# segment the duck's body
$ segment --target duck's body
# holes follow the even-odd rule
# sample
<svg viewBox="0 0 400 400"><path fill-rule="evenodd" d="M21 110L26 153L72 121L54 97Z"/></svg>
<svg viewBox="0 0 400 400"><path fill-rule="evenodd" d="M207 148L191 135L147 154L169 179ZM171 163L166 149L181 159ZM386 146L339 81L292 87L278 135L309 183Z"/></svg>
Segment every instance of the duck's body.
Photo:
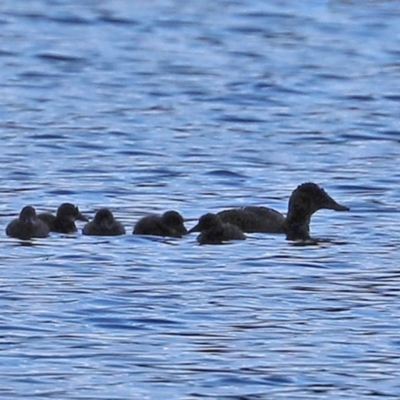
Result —
<svg viewBox="0 0 400 400"><path fill-rule="evenodd" d="M250 233L255 232L284 233L284 225L285 219L284 215L273 209L262 206L248 206L244 207L225 210L218 213L219 216L223 222L235 224L244 232Z"/></svg>
<svg viewBox="0 0 400 400"><path fill-rule="evenodd" d="M218 215L209 213L202 216L199 220L198 224L189 230L189 233L194 232L200 232L200 234L197 238L197 241L201 244L221 244L228 241L233 240L244 240L245 236L239 227L235 225L228 223L223 223Z"/></svg>
<svg viewBox="0 0 400 400"><path fill-rule="evenodd" d="M286 217L277 211L266 207L260 207L252 206L226 210L222 211L218 214L223 222L228 222L236 225L245 232L285 233L288 240L306 240L310 239L310 224L311 216L317 211L321 209L329 209L337 211L347 211L350 209L339 204L328 195L324 190L314 183L304 183L296 188L292 193L289 201L288 212Z"/></svg>
<svg viewBox="0 0 400 400"><path fill-rule="evenodd" d="M139 220L134 227L133 234L144 235L149 235L180 238L184 235L188 233L184 225L184 219L178 212L174 211L168 211L161 215L152 214L144 217Z"/></svg>
<svg viewBox="0 0 400 400"><path fill-rule="evenodd" d="M121 223L115 220L113 215L111 211L106 208L98 210L93 220L85 225L82 231L84 235L103 236L116 236L125 234L125 229Z"/></svg>
<svg viewBox="0 0 400 400"><path fill-rule="evenodd" d="M21 211L18 218L9 223L6 229L6 233L8 236L18 238L24 240L28 240L34 237L39 238L44 238L48 236L49 232L49 227L42 221L37 217L35 209L31 206L25 206Z"/></svg>
<svg viewBox="0 0 400 400"><path fill-rule="evenodd" d="M88 219L82 215L77 207L70 203L63 203L57 210L56 216L49 213L41 213L37 217L49 226L50 231L54 232L65 233L73 233L77 231L75 223L76 220L87 221Z"/></svg>

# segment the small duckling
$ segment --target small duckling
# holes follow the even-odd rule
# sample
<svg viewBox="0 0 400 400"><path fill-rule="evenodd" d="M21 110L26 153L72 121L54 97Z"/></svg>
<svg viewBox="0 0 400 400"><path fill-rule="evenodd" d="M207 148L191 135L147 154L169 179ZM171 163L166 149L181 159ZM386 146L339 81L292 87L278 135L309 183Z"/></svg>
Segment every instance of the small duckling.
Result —
<svg viewBox="0 0 400 400"><path fill-rule="evenodd" d="M25 206L21 211L18 218L9 223L6 229L6 233L8 236L18 238L24 240L28 240L34 237L41 238L46 238L49 234L49 227L42 221L37 217L34 207L30 206Z"/></svg>
<svg viewBox="0 0 400 400"><path fill-rule="evenodd" d="M65 233L73 233L77 231L75 220L88 221L86 217L80 213L78 207L70 203L63 203L58 207L57 211L56 216L49 213L41 213L37 217L49 226L50 231L54 232Z"/></svg>
<svg viewBox="0 0 400 400"><path fill-rule="evenodd" d="M84 235L103 236L116 236L125 234L125 229L121 223L115 220L113 215L111 211L107 208L103 208L98 210L93 220L85 225L82 232Z"/></svg>
<svg viewBox="0 0 400 400"><path fill-rule="evenodd" d="M136 224L133 231L133 234L145 235L149 235L180 238L184 235L188 233L184 225L184 219L178 212L174 211L167 211L162 216L154 214L146 216L140 219Z"/></svg>
<svg viewBox="0 0 400 400"><path fill-rule="evenodd" d="M246 238L240 228L235 225L228 223L223 223L218 215L209 213L202 216L199 220L198 224L188 231L189 233L194 232L201 232L197 239L200 244L221 244L224 242L232 240L243 240Z"/></svg>

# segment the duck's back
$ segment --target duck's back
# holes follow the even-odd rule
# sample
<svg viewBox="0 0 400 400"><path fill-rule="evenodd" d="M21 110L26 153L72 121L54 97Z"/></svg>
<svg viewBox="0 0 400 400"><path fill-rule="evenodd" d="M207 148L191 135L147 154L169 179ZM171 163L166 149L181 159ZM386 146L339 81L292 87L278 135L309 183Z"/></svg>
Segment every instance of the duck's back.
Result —
<svg viewBox="0 0 400 400"><path fill-rule="evenodd" d="M32 224L27 224L23 222L19 219L16 219L10 222L6 228L6 234L11 237L18 238L24 240L28 240L34 237L43 238L47 237L49 233L49 229L47 225L38 219Z"/></svg>
<svg viewBox="0 0 400 400"><path fill-rule="evenodd" d="M200 244L221 244L228 241L233 240L244 240L245 236L239 227L235 225L228 223L222 223L220 226L216 226L208 229L201 232L197 239Z"/></svg>
<svg viewBox="0 0 400 400"><path fill-rule="evenodd" d="M77 229L74 221L62 218L58 218L56 217L53 223L53 229L51 229L55 232L62 233L73 233L77 231Z"/></svg>
<svg viewBox="0 0 400 400"><path fill-rule="evenodd" d="M54 223L56 219L56 217L50 213L41 213L37 215L39 220L40 220L46 224L49 227L50 231L54 231Z"/></svg>
<svg viewBox="0 0 400 400"><path fill-rule="evenodd" d="M63 233L73 233L77 231L76 225L73 220L66 218L58 217L53 215L49 213L42 213L38 215L38 219L45 223L49 227L50 231L54 232Z"/></svg>
<svg viewBox="0 0 400 400"><path fill-rule="evenodd" d="M162 221L161 217L158 215L148 215L139 220L134 227L133 234L144 235L150 235L168 237L181 237L181 234L177 232L173 229L165 225Z"/></svg>
<svg viewBox="0 0 400 400"><path fill-rule="evenodd" d="M123 225L119 221L114 221L112 225L108 227L106 227L96 223L95 221L91 221L86 224L81 232L85 235L98 236L117 236L125 234L125 229Z"/></svg>
<svg viewBox="0 0 400 400"><path fill-rule="evenodd" d="M267 207L259 206L247 206L245 207L225 210L218 213L219 216L224 223L229 223L237 226L244 232L284 233L284 226L285 218L282 214L275 210Z"/></svg>

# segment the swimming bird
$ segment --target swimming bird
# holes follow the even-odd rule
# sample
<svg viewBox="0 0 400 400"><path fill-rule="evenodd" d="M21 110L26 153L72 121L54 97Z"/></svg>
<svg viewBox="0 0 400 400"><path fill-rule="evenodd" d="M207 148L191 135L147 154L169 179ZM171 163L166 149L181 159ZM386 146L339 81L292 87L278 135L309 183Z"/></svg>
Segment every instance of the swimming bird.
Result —
<svg viewBox="0 0 400 400"><path fill-rule="evenodd" d="M103 236L116 236L125 234L125 229L121 223L115 220L114 216L110 210L106 208L101 208L103 209L98 210L93 220L87 223L84 227L82 232L84 235Z"/></svg>
<svg viewBox="0 0 400 400"><path fill-rule="evenodd" d="M321 209L328 209L338 211L349 211L348 207L339 204L334 200L320 187L314 183L308 182L300 185L293 191L288 203L288 212L286 217L277 211L268 207L258 206L250 206L225 210L218 213L222 221L231 223L237 225L242 231L247 232L285 233L288 240L305 240L310 239L310 224L311 216L317 211Z"/></svg>
<svg viewBox="0 0 400 400"><path fill-rule="evenodd" d="M145 235L149 235L180 238L184 235L188 233L184 225L184 220L182 216L178 212L174 211L168 211L161 215L152 214L144 217L139 220L134 227L133 234Z"/></svg>
<svg viewBox="0 0 400 400"><path fill-rule="evenodd" d="M197 238L197 241L201 244L221 244L228 241L233 240L244 240L245 236L239 227L235 225L228 223L224 223L221 219L217 214L208 213L200 217L198 224L189 230L189 233L194 232L200 232L200 234Z"/></svg>
<svg viewBox="0 0 400 400"><path fill-rule="evenodd" d="M63 203L58 207L57 211L56 216L49 213L40 213L37 217L49 226L50 231L62 233L73 233L77 231L75 220L88 221L86 217L80 213L79 209L74 205L70 203Z"/></svg>
<svg viewBox="0 0 400 400"><path fill-rule="evenodd" d="M49 232L49 227L42 221L37 217L34 207L30 206L25 206L21 211L18 218L10 222L6 228L6 235L24 240L28 240L34 237L40 238L44 238L48 236Z"/></svg>

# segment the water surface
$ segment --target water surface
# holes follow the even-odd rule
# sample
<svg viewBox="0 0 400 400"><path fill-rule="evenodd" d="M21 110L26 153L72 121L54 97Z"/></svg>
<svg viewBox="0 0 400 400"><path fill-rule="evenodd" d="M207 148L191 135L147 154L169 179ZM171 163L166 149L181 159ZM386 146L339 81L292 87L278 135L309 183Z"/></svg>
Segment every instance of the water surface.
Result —
<svg viewBox="0 0 400 400"><path fill-rule="evenodd" d="M400 84L400 9L398 1L334 1L316 2L227 0L190 2L176 0L76 2L41 0L19 3L7 0L0 4L0 112L2 176L0 218L0 287L1 323L0 394L2 398L101 399L347 399L399 397L400 314L398 288L400 175L398 171ZM195 233L182 239L144 238L130 235L136 221L148 212L181 211L189 229L203 213L241 205L267 205L285 213L290 193L302 182L313 181L323 186L337 201L352 208L348 214L320 210L312 219L312 235L331 240L315 246L295 246L279 235L249 234L246 241L220 246L198 246ZM76 203L88 217L107 205L124 224L129 234L111 239L59 234L25 243L5 237L5 226L29 203L39 211L52 211L65 201Z"/></svg>

